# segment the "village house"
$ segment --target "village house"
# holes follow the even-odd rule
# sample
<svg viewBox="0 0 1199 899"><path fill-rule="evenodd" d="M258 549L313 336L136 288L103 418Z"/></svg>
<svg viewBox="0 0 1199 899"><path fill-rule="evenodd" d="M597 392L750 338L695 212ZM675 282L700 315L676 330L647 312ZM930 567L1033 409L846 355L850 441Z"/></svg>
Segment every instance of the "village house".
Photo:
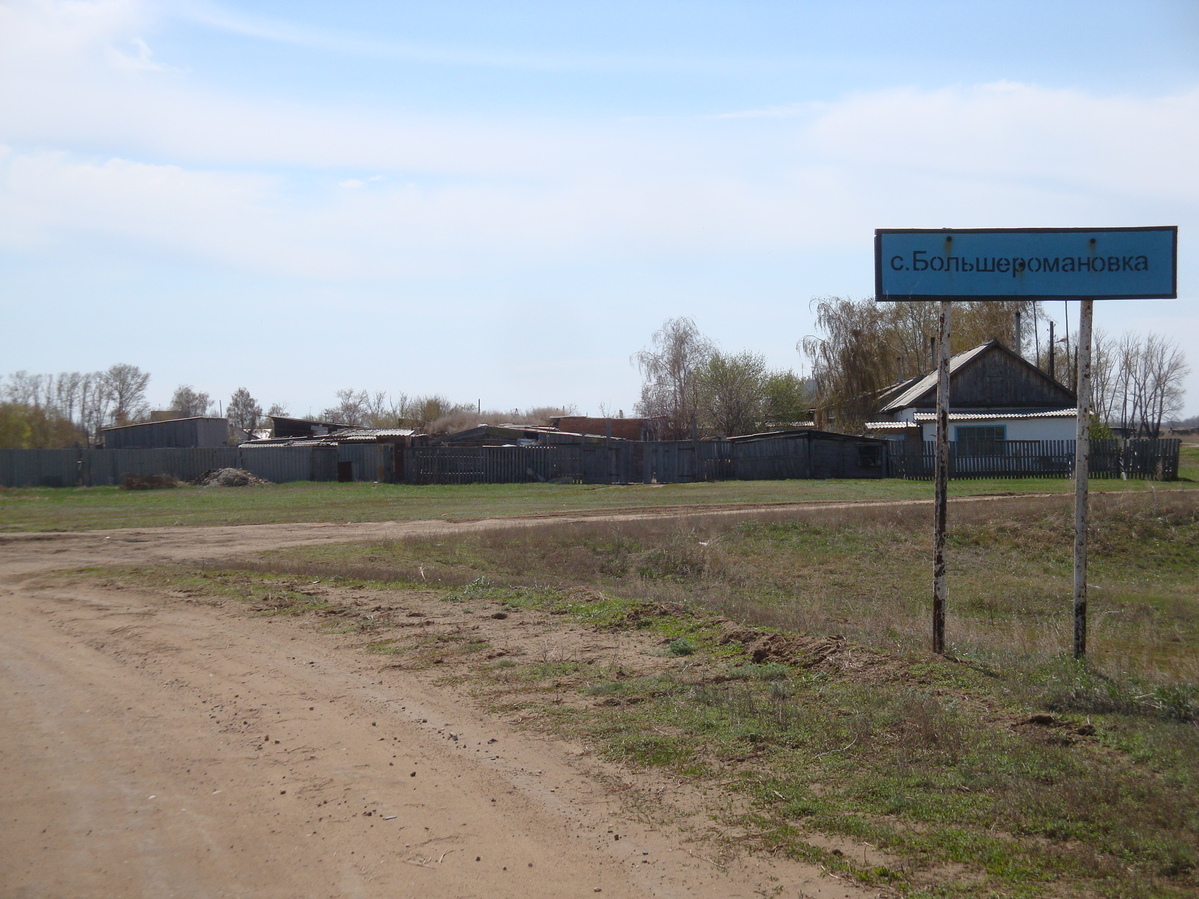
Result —
<svg viewBox="0 0 1199 899"><path fill-rule="evenodd" d="M1073 392L995 339L951 357L949 365L950 391L949 410L950 440L959 446L983 447L1015 442L1074 440L1078 405ZM894 441L918 443L935 440L937 375L935 371L894 385L882 394L878 415L865 426L868 434Z"/></svg>

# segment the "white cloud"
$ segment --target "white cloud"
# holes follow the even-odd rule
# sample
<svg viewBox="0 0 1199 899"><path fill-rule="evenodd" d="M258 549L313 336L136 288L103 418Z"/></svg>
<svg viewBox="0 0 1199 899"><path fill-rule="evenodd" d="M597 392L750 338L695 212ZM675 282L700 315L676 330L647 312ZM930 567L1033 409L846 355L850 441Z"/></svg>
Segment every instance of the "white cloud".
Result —
<svg viewBox="0 0 1199 899"><path fill-rule="evenodd" d="M115 46L109 48L109 52L114 68L134 71L157 72L175 71L172 67L166 66L155 61L151 50L147 43L140 37L136 37L129 40L132 52L125 51Z"/></svg>
<svg viewBox="0 0 1199 899"><path fill-rule="evenodd" d="M855 96L829 110L813 126L810 145L824 156L847 165L871 166L948 178L1015 179L1026 183L1078 187L1154 200L1184 198L1199 202L1199 175L1189 150L1199 142L1199 89L1166 97L1098 96L1075 90L1046 90L1029 84L1002 83L928 91L900 89Z"/></svg>

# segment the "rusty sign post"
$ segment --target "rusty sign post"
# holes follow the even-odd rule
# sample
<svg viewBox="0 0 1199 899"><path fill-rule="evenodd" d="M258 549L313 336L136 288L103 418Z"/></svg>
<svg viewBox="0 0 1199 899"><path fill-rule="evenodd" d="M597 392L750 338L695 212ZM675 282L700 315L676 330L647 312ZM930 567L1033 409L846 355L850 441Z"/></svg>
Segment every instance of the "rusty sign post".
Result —
<svg viewBox="0 0 1199 899"><path fill-rule="evenodd" d="M1077 407L1075 455L1075 508L1073 654L1075 658L1083 658L1086 652L1087 582L1088 487L1090 458L1091 373L1093 300L1083 299L1080 306L1080 326L1077 350L1078 354L1076 391Z"/></svg>
<svg viewBox="0 0 1199 899"><path fill-rule="evenodd" d="M944 654L947 594L945 553L947 516L950 308L952 299L1033 300L1081 300L1081 314L1076 395L1074 589L1074 656L1081 659L1086 652L1088 491L1091 399L1091 356L1093 299L1177 298L1177 227L1065 229L877 229L875 233L875 297L877 301L937 300L941 302L937 400L934 527L933 651Z"/></svg>
<svg viewBox="0 0 1199 899"><path fill-rule="evenodd" d="M948 504L947 499L949 458L948 421L950 378L949 373L951 322L951 301L942 300L939 319L936 419L934 545L933 621L932 626L932 648L935 653L945 654L945 612L948 596L945 554Z"/></svg>

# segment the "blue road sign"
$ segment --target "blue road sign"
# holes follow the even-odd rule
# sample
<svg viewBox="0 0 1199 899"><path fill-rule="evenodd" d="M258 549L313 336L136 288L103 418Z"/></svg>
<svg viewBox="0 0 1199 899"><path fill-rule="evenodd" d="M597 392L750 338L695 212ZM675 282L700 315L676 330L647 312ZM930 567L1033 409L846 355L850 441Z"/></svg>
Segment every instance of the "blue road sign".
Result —
<svg viewBox="0 0 1199 899"><path fill-rule="evenodd" d="M878 229L875 233L876 300L1013 299L1136 299L1177 297L1177 227L1083 229Z"/></svg>

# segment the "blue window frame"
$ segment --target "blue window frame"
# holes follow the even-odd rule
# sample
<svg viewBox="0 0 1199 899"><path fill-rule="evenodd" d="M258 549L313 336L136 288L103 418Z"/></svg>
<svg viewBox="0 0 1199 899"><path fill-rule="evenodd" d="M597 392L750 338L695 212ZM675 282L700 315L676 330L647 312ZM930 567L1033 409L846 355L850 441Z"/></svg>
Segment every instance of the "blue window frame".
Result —
<svg viewBox="0 0 1199 899"><path fill-rule="evenodd" d="M955 440L957 453L961 455L998 455L1004 453L1004 443L1006 439L1006 425L973 425L973 426L955 426Z"/></svg>

